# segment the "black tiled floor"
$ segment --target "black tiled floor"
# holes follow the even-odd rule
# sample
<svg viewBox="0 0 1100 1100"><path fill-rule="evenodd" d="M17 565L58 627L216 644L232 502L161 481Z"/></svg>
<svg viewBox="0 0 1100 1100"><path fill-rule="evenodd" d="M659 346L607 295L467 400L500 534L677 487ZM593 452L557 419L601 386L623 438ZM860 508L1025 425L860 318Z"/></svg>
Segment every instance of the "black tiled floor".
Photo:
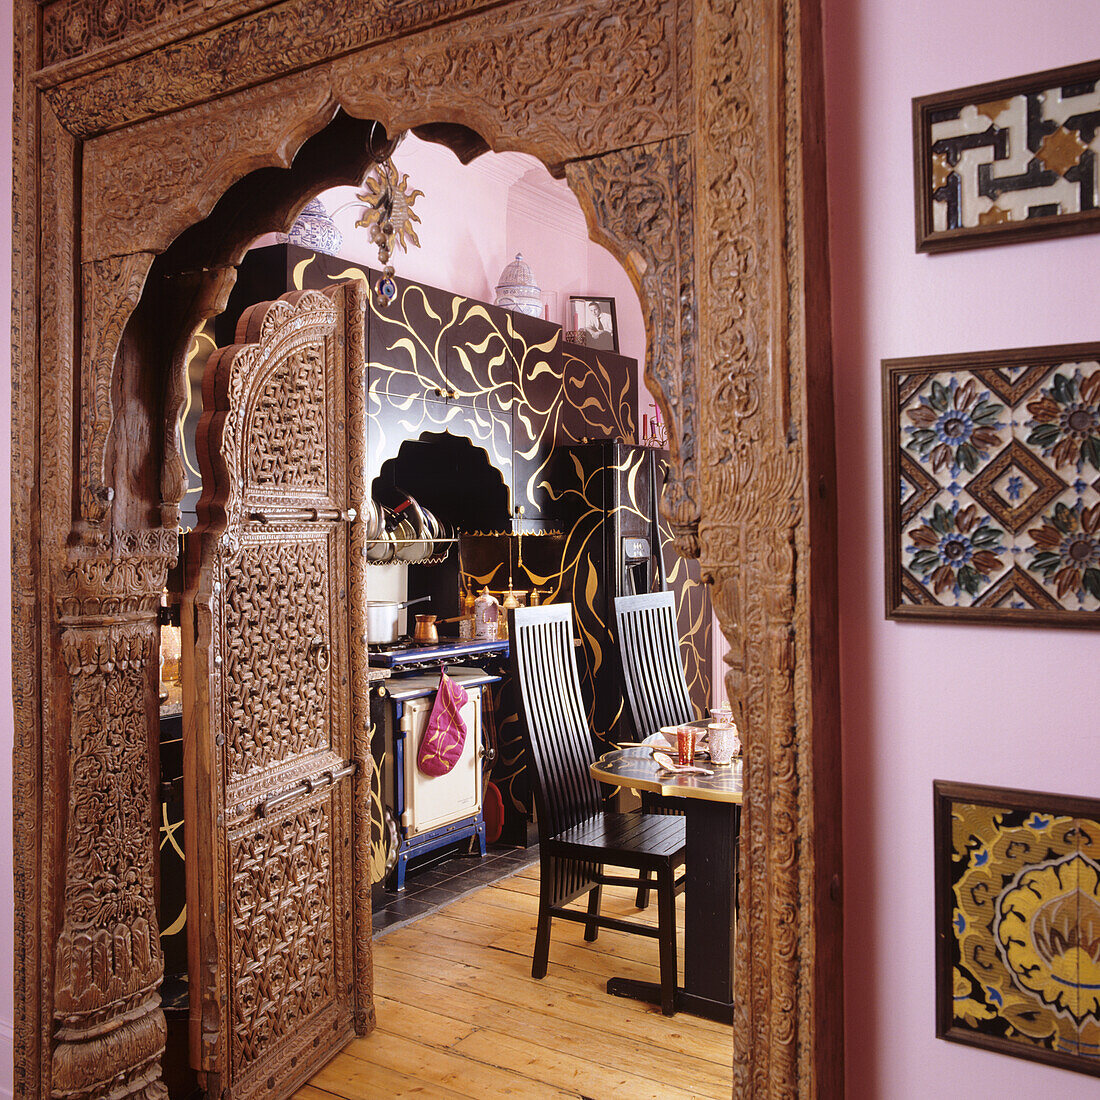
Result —
<svg viewBox="0 0 1100 1100"><path fill-rule="evenodd" d="M527 848L490 850L484 859L469 856L451 855L427 866L411 869L406 878L406 890L401 894L384 891L376 892L373 925L375 934L419 918L467 893L514 873L522 867L538 861L538 846Z"/></svg>

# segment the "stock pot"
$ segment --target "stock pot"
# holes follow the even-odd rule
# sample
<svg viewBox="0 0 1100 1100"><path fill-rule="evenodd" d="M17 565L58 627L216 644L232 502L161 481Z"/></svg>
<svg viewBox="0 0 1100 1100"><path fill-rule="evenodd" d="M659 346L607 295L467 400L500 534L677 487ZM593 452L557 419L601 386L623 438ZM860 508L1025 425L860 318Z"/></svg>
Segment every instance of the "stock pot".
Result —
<svg viewBox="0 0 1100 1100"><path fill-rule="evenodd" d="M409 606L429 601L430 596L425 596L403 602L385 601L367 601L367 644L393 643L398 640L398 626L400 610Z"/></svg>

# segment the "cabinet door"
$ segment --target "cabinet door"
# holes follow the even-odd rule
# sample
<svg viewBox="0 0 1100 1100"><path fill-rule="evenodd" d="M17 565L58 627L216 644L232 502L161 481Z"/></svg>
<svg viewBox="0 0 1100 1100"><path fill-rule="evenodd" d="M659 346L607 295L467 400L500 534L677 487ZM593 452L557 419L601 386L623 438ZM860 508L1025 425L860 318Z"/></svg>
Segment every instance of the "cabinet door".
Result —
<svg viewBox="0 0 1100 1100"><path fill-rule="evenodd" d="M361 889L353 862L357 827L369 827L369 814L356 813L350 699L345 373L363 368L346 362L350 326L361 325L361 299L342 286L329 293L303 292L246 310L237 329L238 345L216 352L208 364L197 444L204 475L198 527L188 538L188 580L184 603L185 781L189 843L188 874L192 1060L209 1094L237 1098L288 1096L353 1035L356 1018L369 1018L369 913L354 901Z"/></svg>
<svg viewBox="0 0 1100 1100"><path fill-rule="evenodd" d="M398 292L393 302L383 307L372 292L368 297L367 324L368 388L378 401L396 408L407 408L412 400L434 399L444 401L450 389L448 374L449 334L453 324L453 295L396 277Z"/></svg>
<svg viewBox="0 0 1100 1100"><path fill-rule="evenodd" d="M553 323L516 313L508 313L508 327L515 381L511 420L514 458L513 471L514 531L533 531L553 526L556 518L555 502L550 490L548 473L554 449L561 436L565 405L563 386L561 327Z"/></svg>
<svg viewBox="0 0 1100 1100"><path fill-rule="evenodd" d="M631 443L635 441L638 394L638 362L630 357L564 342L562 351L565 406L561 424L561 442L575 443L605 439Z"/></svg>
<svg viewBox="0 0 1100 1100"><path fill-rule="evenodd" d="M446 336L448 348L447 368L448 384L447 396L449 400L482 410L497 430L510 436L514 368L509 331L512 314L503 309L460 296L454 296L450 302Z"/></svg>

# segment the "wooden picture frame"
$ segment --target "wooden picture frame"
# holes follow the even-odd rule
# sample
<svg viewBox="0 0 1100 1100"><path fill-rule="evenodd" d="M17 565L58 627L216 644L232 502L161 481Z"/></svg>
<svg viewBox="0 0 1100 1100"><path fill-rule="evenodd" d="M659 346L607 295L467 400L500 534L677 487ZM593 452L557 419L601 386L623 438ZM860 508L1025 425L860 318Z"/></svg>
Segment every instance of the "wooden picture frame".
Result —
<svg viewBox="0 0 1100 1100"><path fill-rule="evenodd" d="M917 252L936 252L1099 231L1100 221L1100 130L1089 120L1100 107L1100 59L1075 65L913 99L913 122ZM1006 170L994 173L994 164L1001 164Z"/></svg>
<svg viewBox="0 0 1100 1100"><path fill-rule="evenodd" d="M933 785L934 813L937 1037L1100 1077L1100 1058L1079 1053L1100 1042L1100 991L1073 966L1074 945L1093 938L1100 910L1100 800L935 780Z"/></svg>
<svg viewBox="0 0 1100 1100"><path fill-rule="evenodd" d="M886 617L890 618L1100 628L1100 342L883 360Z"/></svg>
<svg viewBox="0 0 1100 1100"><path fill-rule="evenodd" d="M569 301L567 331L585 334L584 346L600 350L618 352L619 346L614 298L589 295L571 295Z"/></svg>

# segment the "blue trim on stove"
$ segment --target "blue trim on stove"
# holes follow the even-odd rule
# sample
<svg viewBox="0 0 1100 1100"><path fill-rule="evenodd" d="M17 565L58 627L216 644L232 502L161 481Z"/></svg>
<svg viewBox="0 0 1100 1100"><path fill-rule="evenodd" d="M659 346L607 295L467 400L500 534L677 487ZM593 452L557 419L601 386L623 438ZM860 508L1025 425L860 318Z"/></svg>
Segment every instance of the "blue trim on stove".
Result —
<svg viewBox="0 0 1100 1100"><path fill-rule="evenodd" d="M397 669L404 666L434 661L451 661L468 656L493 655L507 657L510 652L509 640L477 641L443 641L437 645L411 645L406 648L371 651L368 655L368 662L370 666Z"/></svg>

